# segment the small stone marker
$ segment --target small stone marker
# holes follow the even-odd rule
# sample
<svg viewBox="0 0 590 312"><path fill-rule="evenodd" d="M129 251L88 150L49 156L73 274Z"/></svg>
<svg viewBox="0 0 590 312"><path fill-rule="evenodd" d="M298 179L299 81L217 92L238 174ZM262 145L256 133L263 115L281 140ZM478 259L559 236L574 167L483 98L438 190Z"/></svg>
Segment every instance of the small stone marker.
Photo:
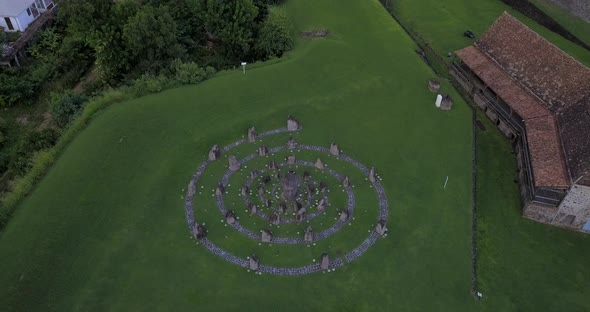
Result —
<svg viewBox="0 0 590 312"><path fill-rule="evenodd" d="M224 193L224 188L223 184L220 183L216 188L216 191L215 192L216 196L222 196Z"/></svg>
<svg viewBox="0 0 590 312"><path fill-rule="evenodd" d="M376 181L376 176L375 167L371 167L370 171L369 172L369 181L373 183L377 182Z"/></svg>
<svg viewBox="0 0 590 312"><path fill-rule="evenodd" d="M241 166L241 165L238 159L234 155L230 155L228 159L229 165L229 169L233 171L239 170Z"/></svg>
<svg viewBox="0 0 590 312"><path fill-rule="evenodd" d="M193 226L192 231L194 237L198 239L202 239L202 238L206 237L206 229L201 225L197 223L196 222Z"/></svg>
<svg viewBox="0 0 590 312"><path fill-rule="evenodd" d="M322 193L326 193L327 189L327 185L324 181L320 182L319 187L319 191Z"/></svg>
<svg viewBox="0 0 590 312"><path fill-rule="evenodd" d="M337 144L336 143L332 143L330 147L330 154L334 155L335 156L340 156L340 150Z"/></svg>
<svg viewBox="0 0 590 312"><path fill-rule="evenodd" d="M259 156L266 156L268 153L268 148L265 146L261 146L258 148L258 152Z"/></svg>
<svg viewBox="0 0 590 312"><path fill-rule="evenodd" d="M256 214L257 212L257 206L255 204L251 203L248 204L248 209L251 214Z"/></svg>
<svg viewBox="0 0 590 312"><path fill-rule="evenodd" d="M249 257L249 269L255 271L257 271L259 268L259 259L254 255L253 255Z"/></svg>
<svg viewBox="0 0 590 312"><path fill-rule="evenodd" d="M313 231L311 226L307 226L306 231L305 229L304 240L306 242L312 242L313 240Z"/></svg>
<svg viewBox="0 0 590 312"><path fill-rule="evenodd" d="M218 145L214 145L209 152L209 156L208 157L210 161L213 161L218 159L220 155L221 152L219 147Z"/></svg>
<svg viewBox="0 0 590 312"><path fill-rule="evenodd" d="M436 79L430 79L428 83L428 87L429 91L435 93L439 91L440 89L440 81Z"/></svg>
<svg viewBox="0 0 590 312"><path fill-rule="evenodd" d="M321 259L321 268L322 270L326 270L328 269L330 265L330 261L329 257L327 253L323 253Z"/></svg>
<svg viewBox="0 0 590 312"><path fill-rule="evenodd" d="M274 160L270 162L268 166L270 170L276 170L278 169L278 165L277 164Z"/></svg>
<svg viewBox="0 0 590 312"><path fill-rule="evenodd" d="M287 127L288 131L295 131L299 130L300 127L299 122L290 115L289 114L287 121Z"/></svg>
<svg viewBox="0 0 590 312"><path fill-rule="evenodd" d="M289 155L287 158L287 164L290 165L294 165L296 162L296 157L293 155Z"/></svg>
<svg viewBox="0 0 590 312"><path fill-rule="evenodd" d="M262 242L271 242L272 238L272 232L270 230L264 229L261 233L261 238Z"/></svg>
<svg viewBox="0 0 590 312"><path fill-rule="evenodd" d="M264 202L266 207L269 208L273 205L272 204L271 200L267 199L266 198Z"/></svg>
<svg viewBox="0 0 590 312"><path fill-rule="evenodd" d="M276 212L274 212L271 216L269 220L271 224L275 225L279 225L280 223L280 214Z"/></svg>
<svg viewBox="0 0 590 312"><path fill-rule="evenodd" d="M258 193L259 197L263 197L265 193L265 188L263 184L262 186L258 187Z"/></svg>
<svg viewBox="0 0 590 312"><path fill-rule="evenodd" d="M379 235L383 236L386 232L387 230L386 226L386 222L384 219L380 219L375 228L375 230Z"/></svg>
<svg viewBox="0 0 590 312"><path fill-rule="evenodd" d="M275 170L273 173L273 177L278 180L280 180L281 176L280 172L279 170Z"/></svg>
<svg viewBox="0 0 590 312"><path fill-rule="evenodd" d="M256 170L252 171L251 171L249 175L250 180L251 179L255 179L257 177L258 173L258 171Z"/></svg>
<svg viewBox="0 0 590 312"><path fill-rule="evenodd" d="M248 186L243 186L241 189L241 196L243 197L247 197L249 194L249 190Z"/></svg>
<svg viewBox="0 0 590 312"><path fill-rule="evenodd" d="M343 180L342 184L344 188L349 188L350 186L350 182L348 176L345 176Z"/></svg>
<svg viewBox="0 0 590 312"><path fill-rule="evenodd" d="M287 204L284 202L280 202L279 205L279 212L282 213L286 213L287 211Z"/></svg>
<svg viewBox="0 0 590 312"><path fill-rule="evenodd" d="M444 111L448 111L452 109L453 103L452 99L449 94L444 94L443 97L440 107L440 109Z"/></svg>
<svg viewBox="0 0 590 312"><path fill-rule="evenodd" d="M287 144L288 149L295 149L297 147L297 143L293 137L290 137Z"/></svg>
<svg viewBox="0 0 590 312"><path fill-rule="evenodd" d="M248 129L248 140L250 143L254 143L256 140L257 135L255 127L251 127L253 128Z"/></svg>
<svg viewBox="0 0 590 312"><path fill-rule="evenodd" d="M326 197L323 197L320 201L317 206L318 211L322 212L326 209L328 205L328 201Z"/></svg>
<svg viewBox="0 0 590 312"><path fill-rule="evenodd" d="M349 213L348 210L345 209L341 211L339 218L339 220L343 222L347 221L349 217Z"/></svg>
<svg viewBox="0 0 590 312"><path fill-rule="evenodd" d="M236 217L233 211L232 210L228 210L225 215L226 222L231 225L232 223L233 225L236 221Z"/></svg>
<svg viewBox="0 0 590 312"><path fill-rule="evenodd" d="M324 163L320 160L322 159L318 158L317 159L315 163L315 167L318 169L323 170L324 168Z"/></svg>
<svg viewBox="0 0 590 312"><path fill-rule="evenodd" d="M307 211L305 207L300 207L299 209L298 207L297 214L300 215L305 214Z"/></svg>
<svg viewBox="0 0 590 312"><path fill-rule="evenodd" d="M300 214L298 212L296 215L296 222L301 222L305 221L307 217L307 213L304 212Z"/></svg>

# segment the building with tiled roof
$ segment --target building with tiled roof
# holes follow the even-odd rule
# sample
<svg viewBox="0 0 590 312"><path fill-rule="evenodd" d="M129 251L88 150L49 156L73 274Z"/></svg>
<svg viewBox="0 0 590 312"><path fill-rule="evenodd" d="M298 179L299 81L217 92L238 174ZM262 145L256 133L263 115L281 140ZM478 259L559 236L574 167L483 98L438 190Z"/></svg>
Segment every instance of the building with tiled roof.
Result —
<svg viewBox="0 0 590 312"><path fill-rule="evenodd" d="M514 142L517 159L524 216L543 222L581 229L590 228L590 69L567 54L507 13L503 13L475 44L455 52L460 61L452 63L451 74L502 132Z"/></svg>

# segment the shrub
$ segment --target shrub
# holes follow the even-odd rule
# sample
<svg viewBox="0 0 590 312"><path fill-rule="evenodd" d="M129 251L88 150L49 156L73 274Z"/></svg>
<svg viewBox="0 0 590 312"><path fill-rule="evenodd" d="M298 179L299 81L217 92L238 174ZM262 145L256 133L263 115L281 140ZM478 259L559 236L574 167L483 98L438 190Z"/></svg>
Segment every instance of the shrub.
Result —
<svg viewBox="0 0 590 312"><path fill-rule="evenodd" d="M63 128L69 124L73 120L74 120L81 111L85 103L88 99L88 97L84 95L79 94L72 92L68 92L61 95L53 96L51 103L51 112L54 119L59 127Z"/></svg>
<svg viewBox="0 0 590 312"><path fill-rule="evenodd" d="M164 89L169 86L170 80L164 76L160 75L156 76L148 74L141 75L141 77L134 81L132 88L134 95L139 96L160 92Z"/></svg>
<svg viewBox="0 0 590 312"><path fill-rule="evenodd" d="M263 23L260 30L258 39L255 46L256 52L260 58L265 59L282 56L287 51L291 49L293 45L293 40L290 35L290 25L287 17L284 11L278 7L271 7L267 17Z"/></svg>
<svg viewBox="0 0 590 312"><path fill-rule="evenodd" d="M197 64L193 62L185 63L179 62L178 60L173 63L173 71L175 74L175 79L180 82L184 84L197 84L206 79L207 74L206 71Z"/></svg>

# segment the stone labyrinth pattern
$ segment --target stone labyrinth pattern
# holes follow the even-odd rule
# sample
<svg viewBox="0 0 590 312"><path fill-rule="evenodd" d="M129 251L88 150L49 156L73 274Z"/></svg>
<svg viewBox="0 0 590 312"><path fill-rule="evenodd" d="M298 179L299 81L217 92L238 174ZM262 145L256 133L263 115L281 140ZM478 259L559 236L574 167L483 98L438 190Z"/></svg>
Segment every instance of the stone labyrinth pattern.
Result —
<svg viewBox="0 0 590 312"><path fill-rule="evenodd" d="M341 257L332 258L327 254L323 254L320 260L301 267L280 267L265 265L254 255L242 258L220 248L208 239L206 228L195 219L193 201L199 181L205 170L211 162L218 161L221 154L226 154L239 145L257 141L255 139L282 133L302 130L297 121L289 117L287 128L276 129L256 135L254 127L249 130L247 139L241 139L222 148L214 146L209 155L209 159L202 163L192 177L188 186L185 201L185 214L189 230L202 246L214 254L234 264L260 274L291 275L300 275L323 271L329 271L342 266L360 256L382 236L386 235L386 225L388 217L388 201L379 180L376 176L374 167L370 169L341 152L337 145L333 144L328 148L310 145L298 144L292 139L283 146L269 148L261 147L255 152L241 159L230 156L228 169L220 180L215 196L218 208L228 226L251 239L263 243L286 244L307 244L327 238L337 232L353 218L355 204L355 196L348 178L323 165L320 159L315 162L291 159L281 163L271 162L268 167L252 171L241 190L245 211L275 225L297 223L310 220L325 212L329 199L326 187L314 180L309 176L302 177L291 171L279 177L279 168L292 166L316 168L322 170L342 183L347 196L347 205L340 212L339 217L332 226L315 234L309 225L304 236L299 237L275 237L270 230L263 229L256 232L246 228L241 225L234 211L227 209L224 202L224 190L233 174L252 159L294 149L315 151L338 157L357 168L367 177L376 192L379 207L377 224L366 239L358 246ZM257 196L270 212L266 213L251 201L249 194ZM253 183L264 176L256 191L251 192ZM281 183L270 183L278 180Z"/></svg>

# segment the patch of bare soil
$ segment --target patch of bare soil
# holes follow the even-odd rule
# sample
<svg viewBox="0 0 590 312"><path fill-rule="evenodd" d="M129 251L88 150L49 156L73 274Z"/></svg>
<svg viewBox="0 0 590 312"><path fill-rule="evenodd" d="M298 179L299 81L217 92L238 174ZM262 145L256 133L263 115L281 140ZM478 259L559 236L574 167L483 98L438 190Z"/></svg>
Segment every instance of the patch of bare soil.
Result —
<svg viewBox="0 0 590 312"><path fill-rule="evenodd" d="M301 32L301 36L305 38L319 38L326 37L329 33L327 29L319 29L317 30L313 30Z"/></svg>

